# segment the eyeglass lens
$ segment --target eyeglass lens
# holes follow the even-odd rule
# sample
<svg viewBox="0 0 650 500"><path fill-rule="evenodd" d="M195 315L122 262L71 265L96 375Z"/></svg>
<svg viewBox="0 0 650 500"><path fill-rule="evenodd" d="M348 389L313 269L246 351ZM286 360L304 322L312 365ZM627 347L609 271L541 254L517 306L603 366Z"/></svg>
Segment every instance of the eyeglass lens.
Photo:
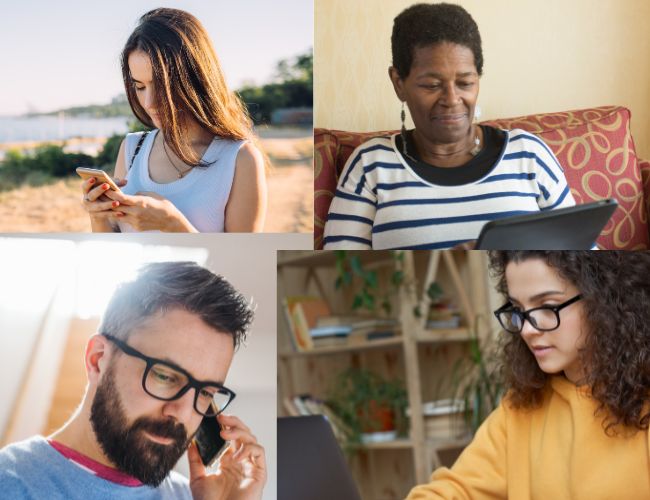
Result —
<svg viewBox="0 0 650 500"><path fill-rule="evenodd" d="M173 399L178 393L186 387L189 381L186 375L162 364L153 364L148 372L145 381L145 387L148 392L154 396L167 400ZM230 396L227 391L217 386L204 386L200 390L196 399L196 410L200 413L207 416L214 416L225 408L230 400Z"/></svg>
<svg viewBox="0 0 650 500"><path fill-rule="evenodd" d="M528 312L528 320L534 328L541 330L550 330L555 329L558 325L558 318L555 312L550 309L542 308ZM518 332L522 330L524 317L521 311L514 309L512 310L504 311L500 313L500 319L503 326L507 330L513 332Z"/></svg>

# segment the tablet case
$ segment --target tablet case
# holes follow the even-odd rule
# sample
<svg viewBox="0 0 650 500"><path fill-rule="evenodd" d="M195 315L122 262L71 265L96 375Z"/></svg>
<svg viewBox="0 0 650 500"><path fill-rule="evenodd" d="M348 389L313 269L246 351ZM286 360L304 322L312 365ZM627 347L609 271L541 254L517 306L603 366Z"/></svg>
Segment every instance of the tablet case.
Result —
<svg viewBox="0 0 650 500"><path fill-rule="evenodd" d="M595 202L564 208L545 211L491 221L484 225L477 241L475 249L498 250L587 250L592 248L600 233L618 206L615 199L606 199Z"/></svg>

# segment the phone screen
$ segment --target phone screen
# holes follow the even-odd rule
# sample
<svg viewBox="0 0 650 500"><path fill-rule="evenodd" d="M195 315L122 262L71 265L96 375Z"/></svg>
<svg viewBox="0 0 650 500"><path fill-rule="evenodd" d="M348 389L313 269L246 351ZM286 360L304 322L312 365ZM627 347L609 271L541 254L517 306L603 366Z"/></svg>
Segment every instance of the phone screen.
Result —
<svg viewBox="0 0 650 500"><path fill-rule="evenodd" d="M220 436L221 427L216 417L204 417L195 436L197 447L203 463L206 467L211 465L215 460L223 449L227 446L227 442Z"/></svg>

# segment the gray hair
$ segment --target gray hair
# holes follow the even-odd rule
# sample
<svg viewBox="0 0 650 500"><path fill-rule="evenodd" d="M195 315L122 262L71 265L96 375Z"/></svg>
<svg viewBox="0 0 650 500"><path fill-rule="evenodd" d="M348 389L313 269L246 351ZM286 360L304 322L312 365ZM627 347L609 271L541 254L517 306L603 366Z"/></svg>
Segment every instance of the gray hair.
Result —
<svg viewBox="0 0 650 500"><path fill-rule="evenodd" d="M197 314L206 324L219 331L232 335L235 350L245 339L254 315L251 305L226 279L192 262L158 262L144 265L139 270L136 279L119 285L111 298L100 323L99 333L112 335L126 341L137 326L141 325L146 319L160 312L175 308L181 308L191 313Z"/></svg>

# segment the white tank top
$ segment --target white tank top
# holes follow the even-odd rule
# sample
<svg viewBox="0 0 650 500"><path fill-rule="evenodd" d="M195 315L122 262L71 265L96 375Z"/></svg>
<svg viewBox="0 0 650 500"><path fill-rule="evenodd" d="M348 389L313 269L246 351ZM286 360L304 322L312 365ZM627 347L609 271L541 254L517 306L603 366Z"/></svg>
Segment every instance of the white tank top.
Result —
<svg viewBox="0 0 650 500"><path fill-rule="evenodd" d="M130 133L125 138L125 161L127 185L121 190L126 194L133 195L139 192L154 192L171 201L174 205L199 232L224 232L225 207L228 201L233 180L237 155L245 141L234 141L215 137L201 159L205 162L213 164L205 168L197 166L182 178L169 183L161 184L152 180L149 174L149 157L156 136L159 131L157 129L150 132L144 140L130 169L129 166L139 140L144 132ZM118 221L121 232L135 232L129 224Z"/></svg>

